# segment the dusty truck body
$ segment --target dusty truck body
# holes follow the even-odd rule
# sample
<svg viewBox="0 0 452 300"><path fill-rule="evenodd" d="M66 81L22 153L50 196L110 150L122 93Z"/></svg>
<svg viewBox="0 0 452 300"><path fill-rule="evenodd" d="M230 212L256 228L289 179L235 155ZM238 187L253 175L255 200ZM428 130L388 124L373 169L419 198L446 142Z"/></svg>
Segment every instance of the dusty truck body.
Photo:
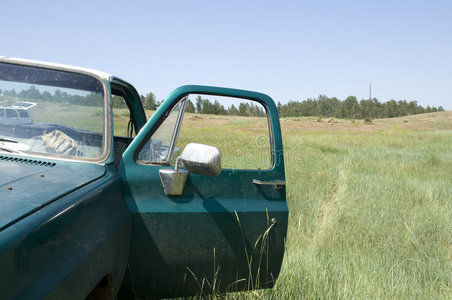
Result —
<svg viewBox="0 0 452 300"><path fill-rule="evenodd" d="M284 252L288 213L286 202L284 160L279 120L274 102L267 95L241 90L199 86L183 86L173 91L148 121L137 91L131 84L109 74L82 68L25 60L0 57L0 107L14 107L15 103L34 103L27 111L34 121L0 124L0 299L20 298L81 299L88 297L151 298L184 296L217 291L222 292L271 287L278 276ZM189 94L221 96L244 99L258 103L266 110L271 163L267 168L226 168L221 165L222 149L194 143L187 145L176 160L178 136ZM116 130L112 102L114 96L124 100L128 124L127 136L114 135Z"/></svg>

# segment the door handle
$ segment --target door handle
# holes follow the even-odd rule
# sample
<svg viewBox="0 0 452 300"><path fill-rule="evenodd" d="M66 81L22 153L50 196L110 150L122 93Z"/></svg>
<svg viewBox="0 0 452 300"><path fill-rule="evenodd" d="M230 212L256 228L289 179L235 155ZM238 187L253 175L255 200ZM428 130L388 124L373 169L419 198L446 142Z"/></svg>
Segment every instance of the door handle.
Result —
<svg viewBox="0 0 452 300"><path fill-rule="evenodd" d="M263 180L253 179L253 183L259 185L274 185L276 189L282 189L285 185L285 181L281 180L261 181Z"/></svg>

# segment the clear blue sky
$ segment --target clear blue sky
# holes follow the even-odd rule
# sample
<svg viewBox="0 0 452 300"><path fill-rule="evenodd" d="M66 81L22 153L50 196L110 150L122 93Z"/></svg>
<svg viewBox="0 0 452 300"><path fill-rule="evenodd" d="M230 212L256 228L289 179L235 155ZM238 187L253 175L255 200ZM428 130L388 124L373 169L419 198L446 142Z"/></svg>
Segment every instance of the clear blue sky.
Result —
<svg viewBox="0 0 452 300"><path fill-rule="evenodd" d="M422 105L440 106L452 110L452 1L193 1L72 1L15 1L1 4L0 33L0 55L42 60L94 68L114 74L134 84L141 95L152 91L159 100L164 98L176 87L186 84L214 85L253 90L267 93L276 101L301 100L321 94L342 99L354 94L359 99L368 97L368 85L372 82L372 95L382 101L393 99L415 100Z"/></svg>

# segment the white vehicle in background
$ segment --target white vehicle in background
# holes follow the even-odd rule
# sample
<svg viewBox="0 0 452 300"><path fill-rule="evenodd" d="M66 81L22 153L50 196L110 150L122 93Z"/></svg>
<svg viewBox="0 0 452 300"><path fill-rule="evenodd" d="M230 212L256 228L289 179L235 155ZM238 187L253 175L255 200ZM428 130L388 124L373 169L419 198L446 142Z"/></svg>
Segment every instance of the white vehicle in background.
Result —
<svg viewBox="0 0 452 300"><path fill-rule="evenodd" d="M9 107L4 107L0 106L0 124L7 125L21 125L32 124L33 121L28 111L28 109L37 105L37 103L21 101L23 102L18 102L13 105Z"/></svg>

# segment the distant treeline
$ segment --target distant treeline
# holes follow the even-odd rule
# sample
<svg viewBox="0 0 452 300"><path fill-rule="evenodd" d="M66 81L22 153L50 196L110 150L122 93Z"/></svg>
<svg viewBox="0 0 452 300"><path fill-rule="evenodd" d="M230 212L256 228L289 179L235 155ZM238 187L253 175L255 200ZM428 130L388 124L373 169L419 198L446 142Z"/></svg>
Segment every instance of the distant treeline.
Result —
<svg viewBox="0 0 452 300"><path fill-rule="evenodd" d="M225 115L248 116L262 117L266 116L264 109L261 104L253 104L252 101L245 102L239 103L237 107L233 104L228 107L227 108L217 100L214 100L212 103L209 99L198 96L194 101L196 102L194 103L190 100L187 101L186 107L185 111L189 113L209 114L218 115ZM145 108L146 109L155 110L160 103L156 100L154 94L149 93L145 96L141 96L141 100Z"/></svg>
<svg viewBox="0 0 452 300"><path fill-rule="evenodd" d="M444 111L443 107L432 107L428 106L425 108L414 101L398 100L400 101L391 100L383 103L374 97L372 100L372 109L370 106L370 101L362 99L359 102L355 96L350 96L342 101L335 97L330 98L321 94L318 98L304 100L300 102L296 101L290 101L286 104L282 104L278 102L277 106L280 117L297 117L306 116L327 117L355 119L378 118L387 118L418 114L441 111ZM248 103L240 103L237 107L233 105L226 108L216 100L212 102L209 99L198 96L195 101L195 104L189 100L186 107L186 112L206 114L229 115L254 116L265 116L263 108L260 104L255 105ZM142 102L146 109L156 109L159 103L155 99L154 94L150 93L142 97Z"/></svg>
<svg viewBox="0 0 452 300"><path fill-rule="evenodd" d="M318 98L304 100L300 102L296 101L291 101L283 105L278 102L278 110L281 117L317 116L326 117L357 119L374 118L387 118L426 113L440 111L444 111L443 107L439 106L438 108L428 106L424 108L415 101L398 100L398 101L392 100L382 103L376 98L372 98L372 108L369 100L362 99L359 102L355 96L350 96L342 101L334 97L330 98L321 94Z"/></svg>
<svg viewBox="0 0 452 300"><path fill-rule="evenodd" d="M8 90L0 91L1 98L4 100L10 100L12 101L20 99L21 100L31 100L29 101L38 100L43 100L51 102L68 103L76 105L89 106L103 106L103 97L98 94L93 92L88 94L84 96L69 94L67 92L63 92L59 89L55 90L53 94L48 91L42 92L35 87L30 85L30 88L26 90L21 90L20 92L16 92L14 89Z"/></svg>
<svg viewBox="0 0 452 300"><path fill-rule="evenodd" d="M278 102L277 106L280 117L294 117L309 116L343 118L354 119L377 118L387 118L418 114L441 111L445 111L442 106L436 107L427 106L426 109L415 101L398 100L400 101L391 100L383 103L373 97L371 106L369 100L362 99L359 102L355 96L350 96L342 101L334 97L330 98L321 94L318 98L304 100L300 102L296 101L290 101L286 104L282 104ZM26 99L31 100L42 100L90 106L102 106L102 97L95 93L90 93L84 96L69 94L56 89L53 94L48 91L42 92L33 86L28 89L17 92L13 89L9 90L0 91L0 94L4 100ZM193 113L223 115L252 116L259 117L266 116L263 107L259 104L255 104L251 101L239 103L237 106L233 105L226 107L216 99L212 103L209 99L198 96L194 101L188 100L186 106L186 112ZM141 101L146 109L155 110L160 103L156 99L154 93L149 93L145 96L141 96ZM124 101L121 97L113 96L113 105L115 108L126 107Z"/></svg>

